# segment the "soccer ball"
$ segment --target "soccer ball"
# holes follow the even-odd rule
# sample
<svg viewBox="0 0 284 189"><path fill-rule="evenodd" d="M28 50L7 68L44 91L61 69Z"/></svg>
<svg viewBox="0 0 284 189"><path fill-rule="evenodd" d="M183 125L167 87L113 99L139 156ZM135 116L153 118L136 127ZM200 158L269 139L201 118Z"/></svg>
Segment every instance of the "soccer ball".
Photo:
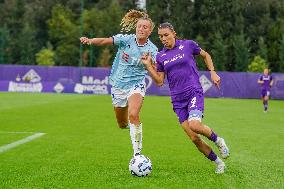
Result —
<svg viewBox="0 0 284 189"><path fill-rule="evenodd" d="M130 160L129 165L129 169L130 173L134 176L142 177L146 176L150 174L152 170L152 165L151 160L147 157L143 155L136 155Z"/></svg>

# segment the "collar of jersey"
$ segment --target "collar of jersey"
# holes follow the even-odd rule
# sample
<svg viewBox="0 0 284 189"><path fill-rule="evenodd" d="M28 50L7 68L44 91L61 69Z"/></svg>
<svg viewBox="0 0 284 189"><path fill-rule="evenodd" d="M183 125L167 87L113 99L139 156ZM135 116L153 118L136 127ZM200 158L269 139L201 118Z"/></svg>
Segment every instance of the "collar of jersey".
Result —
<svg viewBox="0 0 284 189"><path fill-rule="evenodd" d="M143 47L147 45L149 40L148 38L146 42L144 45L139 45L135 34L135 41L138 47Z"/></svg>
<svg viewBox="0 0 284 189"><path fill-rule="evenodd" d="M171 49L175 49L174 48L179 46L180 44L180 40L177 40L176 38L175 43L175 44L173 48ZM172 50L167 48L165 46L163 50L165 51Z"/></svg>

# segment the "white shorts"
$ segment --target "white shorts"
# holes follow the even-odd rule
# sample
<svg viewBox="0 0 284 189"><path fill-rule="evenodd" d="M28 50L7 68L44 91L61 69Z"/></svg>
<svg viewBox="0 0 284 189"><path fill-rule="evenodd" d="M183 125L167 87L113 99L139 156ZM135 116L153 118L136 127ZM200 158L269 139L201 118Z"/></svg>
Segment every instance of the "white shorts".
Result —
<svg viewBox="0 0 284 189"><path fill-rule="evenodd" d="M112 103L114 107L126 107L128 104L128 99L131 95L136 94L141 94L142 98L143 97L145 96L146 88L146 84L144 83L139 83L141 84L136 84L136 85L129 89L121 89L113 87L112 86L111 91Z"/></svg>

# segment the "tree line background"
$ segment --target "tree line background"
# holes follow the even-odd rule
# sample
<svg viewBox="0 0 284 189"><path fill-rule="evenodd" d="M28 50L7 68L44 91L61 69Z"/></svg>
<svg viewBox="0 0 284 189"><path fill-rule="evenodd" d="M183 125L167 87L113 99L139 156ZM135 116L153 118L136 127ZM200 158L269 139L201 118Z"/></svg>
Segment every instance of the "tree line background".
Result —
<svg viewBox="0 0 284 189"><path fill-rule="evenodd" d="M43 65L70 66L111 66L116 50L113 46L98 47L83 45L81 51L79 39L80 35L91 37L109 37L120 32L120 22L125 13L130 9L136 9L135 0L0 0L0 64ZM183 39L192 39L198 42L203 49L210 53L213 59L216 69L220 71L260 71L267 66L274 72L284 72L284 0L278 0L161 0L147 0L147 12L156 24L168 21L172 23L179 37ZM158 38L156 26L150 38L161 50L161 44ZM205 69L204 64L198 59L201 70Z"/></svg>

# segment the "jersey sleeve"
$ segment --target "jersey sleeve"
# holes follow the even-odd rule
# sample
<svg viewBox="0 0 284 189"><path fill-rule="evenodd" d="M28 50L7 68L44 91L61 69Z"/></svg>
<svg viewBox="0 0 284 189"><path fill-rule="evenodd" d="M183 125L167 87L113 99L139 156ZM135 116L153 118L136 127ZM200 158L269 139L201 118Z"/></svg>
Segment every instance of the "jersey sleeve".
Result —
<svg viewBox="0 0 284 189"><path fill-rule="evenodd" d="M189 40L189 45L192 50L193 55L199 55L201 50L201 49L197 42L193 41L194 40Z"/></svg>
<svg viewBox="0 0 284 189"><path fill-rule="evenodd" d="M262 74L259 78L260 81L263 81L263 77Z"/></svg>
<svg viewBox="0 0 284 189"><path fill-rule="evenodd" d="M114 45L123 46L124 46L128 43L127 42L131 37L130 35L124 34L119 34L112 36Z"/></svg>

